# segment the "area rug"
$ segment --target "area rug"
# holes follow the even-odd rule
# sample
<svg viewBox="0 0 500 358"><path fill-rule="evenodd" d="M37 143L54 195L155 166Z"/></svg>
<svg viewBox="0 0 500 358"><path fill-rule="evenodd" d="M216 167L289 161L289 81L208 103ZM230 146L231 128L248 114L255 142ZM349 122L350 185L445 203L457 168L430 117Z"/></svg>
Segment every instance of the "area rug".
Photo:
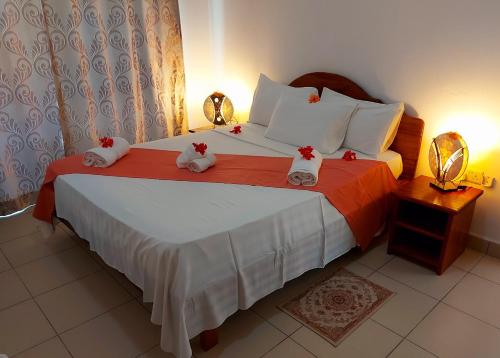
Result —
<svg viewBox="0 0 500 358"><path fill-rule="evenodd" d="M337 346L364 321L372 315L394 293L380 286L345 269L340 269L331 277L322 282L315 285L279 308L317 333L334 345Z"/></svg>

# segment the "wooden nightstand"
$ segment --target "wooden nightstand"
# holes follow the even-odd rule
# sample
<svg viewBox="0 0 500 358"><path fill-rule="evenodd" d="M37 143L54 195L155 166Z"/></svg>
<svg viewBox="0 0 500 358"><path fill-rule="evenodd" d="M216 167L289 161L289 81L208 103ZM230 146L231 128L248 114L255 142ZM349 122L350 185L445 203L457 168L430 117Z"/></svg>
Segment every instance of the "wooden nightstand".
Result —
<svg viewBox="0 0 500 358"><path fill-rule="evenodd" d="M394 194L396 201L390 224L388 253L399 255L435 270L437 274L443 273L464 250L467 243L467 237L475 206L476 200L483 194L482 190L470 187L462 191L450 192L442 192L428 185L433 178L420 176L401 186Z"/></svg>
<svg viewBox="0 0 500 358"><path fill-rule="evenodd" d="M212 124L204 126L203 126L196 128L188 130L189 132L190 133L194 133L203 131L210 130L214 129L216 127Z"/></svg>

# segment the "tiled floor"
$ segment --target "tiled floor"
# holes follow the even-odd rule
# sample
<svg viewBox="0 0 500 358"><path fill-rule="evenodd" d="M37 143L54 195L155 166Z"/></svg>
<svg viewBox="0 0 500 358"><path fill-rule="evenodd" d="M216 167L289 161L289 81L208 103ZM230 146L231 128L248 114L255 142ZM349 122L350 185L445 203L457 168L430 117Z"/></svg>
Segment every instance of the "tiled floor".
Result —
<svg viewBox="0 0 500 358"><path fill-rule="evenodd" d="M363 255L353 252L335 261L323 269L310 271L254 305L250 310L239 312L227 320L219 330L219 345L207 352L200 351L196 337L192 343L195 357L406 357L500 357L500 260L469 249L441 276L399 258L386 255L385 244L380 244ZM159 349L160 329L149 321L149 305L142 304L140 291L121 274L105 265L98 256L88 250L84 241L76 237L61 224L52 238L44 241L37 232L34 222L27 213L0 221L0 352L12 357L60 358L67 357L132 357L151 358L172 357ZM397 293L336 348L297 321L275 308L313 284L329 276L341 265Z"/></svg>

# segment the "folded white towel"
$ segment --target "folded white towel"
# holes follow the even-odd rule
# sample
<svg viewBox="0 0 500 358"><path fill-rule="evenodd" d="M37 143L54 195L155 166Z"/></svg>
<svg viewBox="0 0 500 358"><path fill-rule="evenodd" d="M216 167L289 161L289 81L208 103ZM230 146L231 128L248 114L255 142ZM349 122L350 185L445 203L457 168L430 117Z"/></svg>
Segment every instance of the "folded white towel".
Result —
<svg viewBox="0 0 500 358"><path fill-rule="evenodd" d="M322 156L317 150L313 150L312 154L315 156L309 160L304 159L300 153L297 153L294 157L291 167L288 173L288 182L291 184L296 185L313 186L317 184L318 179L318 175L322 162Z"/></svg>
<svg viewBox="0 0 500 358"><path fill-rule="evenodd" d="M97 147L90 149L84 153L83 163L85 166L100 167L106 167L110 166L129 152L130 146L128 142L124 138L118 137L112 137L113 141L113 146L105 148L101 147Z"/></svg>
<svg viewBox="0 0 500 358"><path fill-rule="evenodd" d="M204 154L195 151L194 143L192 144L191 144L177 157L176 162L178 168L187 168L190 162L191 162L196 159L206 158L207 152L206 150Z"/></svg>
<svg viewBox="0 0 500 358"><path fill-rule="evenodd" d="M204 158L196 159L192 160L188 165L188 168L190 171L199 173L204 171L206 170L215 164L216 160L216 158L214 154L210 152L206 152Z"/></svg>

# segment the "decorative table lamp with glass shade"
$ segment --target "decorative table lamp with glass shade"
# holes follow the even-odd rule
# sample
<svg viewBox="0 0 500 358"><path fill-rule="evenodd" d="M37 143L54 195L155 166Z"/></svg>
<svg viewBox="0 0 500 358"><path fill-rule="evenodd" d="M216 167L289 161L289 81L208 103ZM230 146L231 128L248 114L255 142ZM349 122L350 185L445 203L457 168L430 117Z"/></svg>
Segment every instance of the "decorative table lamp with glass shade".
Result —
<svg viewBox="0 0 500 358"><path fill-rule="evenodd" d="M435 178L431 185L443 191L450 191L459 189L459 182L466 170L468 161L469 154L467 145L461 135L455 132L448 132L439 135L432 141L429 152L429 162L430 168Z"/></svg>
<svg viewBox="0 0 500 358"><path fill-rule="evenodd" d="M215 125L225 125L232 121L234 110L233 105L230 99L220 92L215 92L206 98L203 106L203 110L206 117L209 121Z"/></svg>

